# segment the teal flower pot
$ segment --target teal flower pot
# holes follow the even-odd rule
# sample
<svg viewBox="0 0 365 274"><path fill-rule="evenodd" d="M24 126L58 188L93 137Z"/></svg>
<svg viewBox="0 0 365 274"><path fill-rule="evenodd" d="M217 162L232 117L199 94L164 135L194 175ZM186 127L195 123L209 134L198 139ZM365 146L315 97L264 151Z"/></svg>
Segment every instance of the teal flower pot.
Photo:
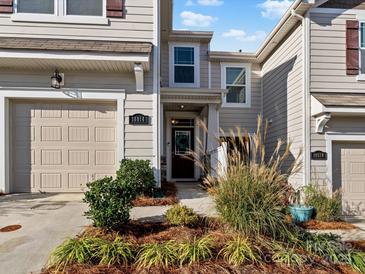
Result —
<svg viewBox="0 0 365 274"><path fill-rule="evenodd" d="M289 207L293 222L298 223L305 223L309 221L312 218L314 210L314 207L308 207L301 205L291 205L293 206L289 206Z"/></svg>

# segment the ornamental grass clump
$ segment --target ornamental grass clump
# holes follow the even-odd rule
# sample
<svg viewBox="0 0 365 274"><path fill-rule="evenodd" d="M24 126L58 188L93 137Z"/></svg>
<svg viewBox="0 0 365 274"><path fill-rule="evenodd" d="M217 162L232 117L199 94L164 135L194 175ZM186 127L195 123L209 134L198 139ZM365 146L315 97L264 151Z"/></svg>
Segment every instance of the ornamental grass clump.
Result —
<svg viewBox="0 0 365 274"><path fill-rule="evenodd" d="M100 240L99 245L94 249L96 250L95 255L98 259L100 265L126 265L132 261L134 257L133 254L133 247L131 244L124 241L123 238L118 235L113 241Z"/></svg>
<svg viewBox="0 0 365 274"><path fill-rule="evenodd" d="M213 193L217 210L224 222L236 230L242 232L248 236L257 236L264 235L276 238L285 239L291 233L288 224L285 208L288 206L289 198L292 192L292 188L288 182L289 177L293 175L300 169L301 163L300 159L301 152L294 158L291 153L291 142L285 143L279 139L271 154L269 156L265 147L267 128L267 122L265 126L259 116L257 129L256 133L251 135L238 129L236 132L231 132L231 136L222 141L228 143L229 151L227 158L227 164L223 172L213 171L207 177L205 184L211 188L211 193ZM204 163L199 163L203 167ZM212 176L212 174L217 174L217 176Z"/></svg>
<svg viewBox="0 0 365 274"><path fill-rule="evenodd" d="M190 265L194 263L200 262L212 258L213 254L214 240L211 236L206 236L204 237L199 239L195 238L191 241L179 244L178 254L179 254L180 265L186 264Z"/></svg>
<svg viewBox="0 0 365 274"><path fill-rule="evenodd" d="M137 255L137 259L136 263L138 268L141 269L145 268L149 269L152 267L163 268L167 268L175 265L178 259L178 244L174 241L169 241L162 243L152 243L143 245L140 249Z"/></svg>

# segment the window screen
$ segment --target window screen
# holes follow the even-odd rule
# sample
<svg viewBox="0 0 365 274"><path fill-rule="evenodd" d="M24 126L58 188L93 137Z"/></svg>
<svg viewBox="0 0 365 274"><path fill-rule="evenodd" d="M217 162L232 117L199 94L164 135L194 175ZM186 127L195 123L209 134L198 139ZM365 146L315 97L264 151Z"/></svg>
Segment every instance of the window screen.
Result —
<svg viewBox="0 0 365 274"><path fill-rule="evenodd" d="M91 16L102 16L103 14L103 0L67 0L67 15L72 15Z"/></svg>
<svg viewBox="0 0 365 274"><path fill-rule="evenodd" d="M20 13L27 13L46 14L54 14L54 5L55 1L53 0L18 0L17 3L17 12Z"/></svg>
<svg viewBox="0 0 365 274"><path fill-rule="evenodd" d="M174 81L176 83L187 83L191 84L195 83L195 55L194 48L192 47L175 47L174 50L174 76L175 74Z"/></svg>

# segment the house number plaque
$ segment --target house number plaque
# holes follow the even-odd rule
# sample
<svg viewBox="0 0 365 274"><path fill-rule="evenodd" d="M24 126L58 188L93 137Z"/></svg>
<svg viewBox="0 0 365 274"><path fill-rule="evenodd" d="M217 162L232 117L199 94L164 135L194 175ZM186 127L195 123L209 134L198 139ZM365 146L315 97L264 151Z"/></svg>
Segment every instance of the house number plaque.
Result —
<svg viewBox="0 0 365 274"><path fill-rule="evenodd" d="M132 125L149 125L150 121L150 117L142 114L134 114L133 116L129 116L129 124Z"/></svg>
<svg viewBox="0 0 365 274"><path fill-rule="evenodd" d="M314 151L316 152L312 152L311 155L311 159L314 160L327 160L328 156L327 158L327 153L322 151Z"/></svg>

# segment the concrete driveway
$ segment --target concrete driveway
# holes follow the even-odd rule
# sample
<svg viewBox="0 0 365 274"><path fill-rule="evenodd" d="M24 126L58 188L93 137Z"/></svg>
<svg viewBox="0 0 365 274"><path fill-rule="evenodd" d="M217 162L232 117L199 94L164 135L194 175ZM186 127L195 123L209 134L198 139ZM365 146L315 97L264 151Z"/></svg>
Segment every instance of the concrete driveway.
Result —
<svg viewBox="0 0 365 274"><path fill-rule="evenodd" d="M89 222L83 215L87 208L85 204L81 202L83 194L57 194L53 195L37 194L24 194L18 195L0 196L0 228L11 225L19 225L23 226L19 230L11 232L0 232L0 272L12 274L39 273L46 262L51 251L64 240L68 237L73 236L80 232Z"/></svg>

